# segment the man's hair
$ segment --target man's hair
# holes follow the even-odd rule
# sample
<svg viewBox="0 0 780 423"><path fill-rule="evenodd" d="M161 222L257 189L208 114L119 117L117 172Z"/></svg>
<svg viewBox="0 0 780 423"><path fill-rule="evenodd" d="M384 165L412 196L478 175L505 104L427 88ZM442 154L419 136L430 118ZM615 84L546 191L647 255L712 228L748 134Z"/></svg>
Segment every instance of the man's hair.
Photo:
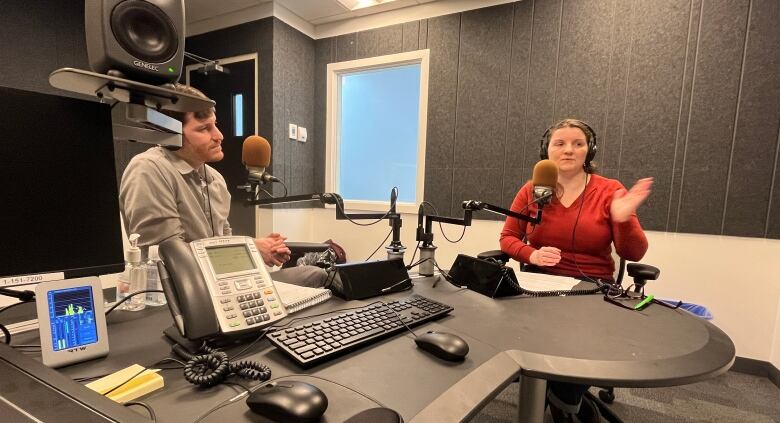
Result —
<svg viewBox="0 0 780 423"><path fill-rule="evenodd" d="M210 100L203 92L191 86L178 83L174 83L173 90L177 92L194 96L209 100ZM215 114L215 107L211 106L205 109L192 112L194 117L199 120L209 118ZM161 113L178 120L184 124L188 112L165 110L161 110Z"/></svg>

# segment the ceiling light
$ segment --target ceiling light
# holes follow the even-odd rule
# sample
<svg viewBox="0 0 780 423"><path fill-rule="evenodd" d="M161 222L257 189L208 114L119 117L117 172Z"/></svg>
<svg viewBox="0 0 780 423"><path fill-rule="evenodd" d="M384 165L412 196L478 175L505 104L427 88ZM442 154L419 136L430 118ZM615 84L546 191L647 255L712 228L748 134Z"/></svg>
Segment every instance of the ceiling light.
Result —
<svg viewBox="0 0 780 423"><path fill-rule="evenodd" d="M386 3L389 3L396 0L338 0L343 6L352 11L363 8L375 6Z"/></svg>

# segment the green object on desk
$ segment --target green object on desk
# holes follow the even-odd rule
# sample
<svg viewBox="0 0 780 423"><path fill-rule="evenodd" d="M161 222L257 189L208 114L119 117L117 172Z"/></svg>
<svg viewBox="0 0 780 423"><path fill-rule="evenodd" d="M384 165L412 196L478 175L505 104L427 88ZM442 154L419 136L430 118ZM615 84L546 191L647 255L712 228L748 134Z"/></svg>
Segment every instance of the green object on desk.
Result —
<svg viewBox="0 0 780 423"><path fill-rule="evenodd" d="M635 310L640 310L643 308L648 304L654 299L654 296L653 295L649 295L634 307Z"/></svg>

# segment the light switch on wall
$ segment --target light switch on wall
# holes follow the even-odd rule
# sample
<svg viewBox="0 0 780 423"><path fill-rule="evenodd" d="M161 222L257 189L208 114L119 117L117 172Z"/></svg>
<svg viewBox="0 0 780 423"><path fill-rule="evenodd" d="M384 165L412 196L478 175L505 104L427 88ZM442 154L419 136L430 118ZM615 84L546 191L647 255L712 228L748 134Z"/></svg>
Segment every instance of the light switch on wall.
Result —
<svg viewBox="0 0 780 423"><path fill-rule="evenodd" d="M302 142L306 142L307 140L307 129L304 127L298 127L298 141Z"/></svg>
<svg viewBox="0 0 780 423"><path fill-rule="evenodd" d="M289 126L289 138L295 141L298 137L298 126L295 124L290 123Z"/></svg>

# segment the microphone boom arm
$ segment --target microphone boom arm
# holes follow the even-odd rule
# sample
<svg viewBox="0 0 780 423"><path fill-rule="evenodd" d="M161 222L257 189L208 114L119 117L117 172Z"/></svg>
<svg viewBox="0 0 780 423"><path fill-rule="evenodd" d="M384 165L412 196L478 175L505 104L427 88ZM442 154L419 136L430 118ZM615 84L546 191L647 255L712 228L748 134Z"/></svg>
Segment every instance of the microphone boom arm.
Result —
<svg viewBox="0 0 780 423"><path fill-rule="evenodd" d="M391 191L390 210L386 213L346 213L343 199L338 193L316 193L279 197L273 197L258 199L249 199L247 203L258 206L308 201L320 201L323 205L328 204L335 205L336 213L336 220L354 220L387 219L392 229L392 241L386 248L389 258L403 258L405 248L402 244L400 238L400 233L402 225L402 219L400 214L396 210L396 203L397 197L396 190Z"/></svg>
<svg viewBox="0 0 780 423"><path fill-rule="evenodd" d="M468 211L473 211L484 210L510 217L512 217L536 224L540 223L542 219L542 211L540 207L537 211L536 216L531 216L516 212L488 203L472 200L462 202L462 207Z"/></svg>
<svg viewBox="0 0 780 423"><path fill-rule="evenodd" d="M420 246L420 257L418 273L423 276L433 276L435 263L435 252L436 248L433 244L433 239L432 226L434 222L444 223L466 227L471 226L472 220L472 213L475 211L484 210L499 214L516 218L536 224L540 223L542 218L542 212L541 208L537 211L536 216L531 216L505 209L495 205L479 201L469 200L462 203L464 214L463 218L457 218L434 215L426 215L424 211L424 206L421 204L418 211L418 224L416 234L416 240L418 243L423 242Z"/></svg>

